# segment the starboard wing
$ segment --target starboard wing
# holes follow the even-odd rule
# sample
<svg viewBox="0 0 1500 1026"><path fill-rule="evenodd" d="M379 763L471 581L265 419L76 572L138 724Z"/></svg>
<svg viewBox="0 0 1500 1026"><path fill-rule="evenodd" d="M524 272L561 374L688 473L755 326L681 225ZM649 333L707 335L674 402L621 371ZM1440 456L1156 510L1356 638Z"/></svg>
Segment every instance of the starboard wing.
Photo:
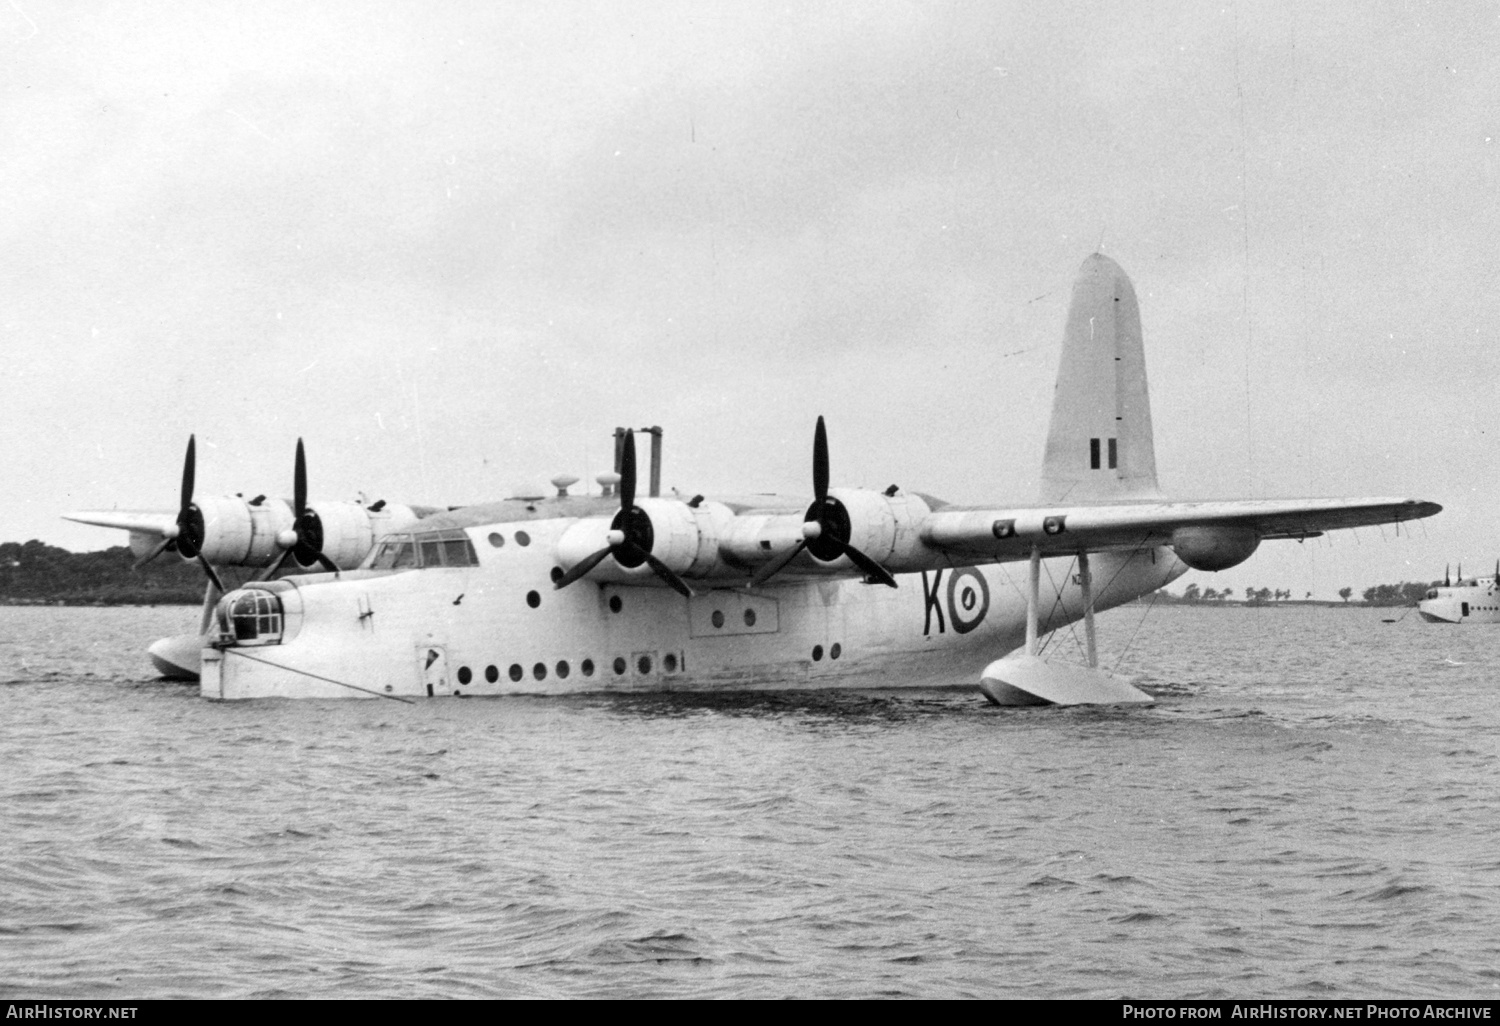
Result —
<svg viewBox="0 0 1500 1026"><path fill-rule="evenodd" d="M928 515L920 532L925 543L944 552L1004 561L1026 558L1034 546L1045 555L1128 549L1170 544L1187 528L1221 528L1254 533L1258 540L1315 537L1331 530L1394 524L1430 516L1443 509L1439 504L1419 500L1383 497L1375 498L1240 500L1131 503L1001 509L943 508Z"/></svg>

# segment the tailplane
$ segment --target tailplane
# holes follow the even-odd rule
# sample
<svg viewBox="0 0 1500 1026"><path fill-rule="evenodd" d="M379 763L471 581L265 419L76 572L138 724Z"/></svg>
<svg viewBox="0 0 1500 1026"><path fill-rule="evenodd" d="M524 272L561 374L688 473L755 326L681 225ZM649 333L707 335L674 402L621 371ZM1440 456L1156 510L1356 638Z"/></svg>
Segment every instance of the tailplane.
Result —
<svg viewBox="0 0 1500 1026"><path fill-rule="evenodd" d="M1139 311L1133 286L1123 270L1111 259L1097 252L1084 261L1073 287L1049 427L1040 500L1049 503L1155 497L1159 495Z"/></svg>

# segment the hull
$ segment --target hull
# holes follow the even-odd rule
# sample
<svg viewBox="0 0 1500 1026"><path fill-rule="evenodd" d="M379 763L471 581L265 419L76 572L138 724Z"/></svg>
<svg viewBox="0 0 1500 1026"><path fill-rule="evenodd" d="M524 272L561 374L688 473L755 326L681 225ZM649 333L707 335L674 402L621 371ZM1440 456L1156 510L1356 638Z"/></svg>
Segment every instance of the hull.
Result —
<svg viewBox="0 0 1500 1026"><path fill-rule="evenodd" d="M492 528L474 529L470 536L485 555L479 565L286 583L279 593L286 619L279 643L204 648L200 689L210 699L392 697L620 692L925 687L974 684L987 664L1024 643L1024 565L970 567L898 575L898 590L849 580L796 580L748 591L742 587L705 590L688 600L661 586L582 583L560 591L552 589L553 542L572 521L526 522L527 544L484 545ZM1159 588L1186 570L1167 549L1123 555L1095 554L1095 580L1110 582L1098 592L1097 609L1109 608ZM1083 606L1071 559L1044 562L1042 603L1044 632L1082 618Z"/></svg>

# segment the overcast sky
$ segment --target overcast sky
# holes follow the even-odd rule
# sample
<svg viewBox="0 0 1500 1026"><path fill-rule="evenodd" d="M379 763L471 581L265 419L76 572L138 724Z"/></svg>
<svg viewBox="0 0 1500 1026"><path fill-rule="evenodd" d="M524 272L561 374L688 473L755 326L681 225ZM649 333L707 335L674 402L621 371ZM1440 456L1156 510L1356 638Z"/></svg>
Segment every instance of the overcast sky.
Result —
<svg viewBox="0 0 1500 1026"><path fill-rule="evenodd" d="M1034 499L1070 283L1083 258L1100 248L1130 273L1141 300L1161 484L1175 497L1386 495L1436 500L1448 508L1408 538L1372 529L1307 543L1269 543L1241 568L1189 581L1316 592L1441 575L1447 561L1489 571L1500 551L1495 324L1500 323L1500 10L1480 3L706 3L55 3L0 3L0 291L0 540L40 539L80 551L123 543L123 534L60 521L70 508L174 508L186 437L197 432L199 493L290 493L295 439L307 439L313 497L460 504L541 488L552 475L607 470L615 424L665 427L664 484L698 492L809 491L813 421L828 416L835 484L908 487L959 502L1017 503Z"/></svg>

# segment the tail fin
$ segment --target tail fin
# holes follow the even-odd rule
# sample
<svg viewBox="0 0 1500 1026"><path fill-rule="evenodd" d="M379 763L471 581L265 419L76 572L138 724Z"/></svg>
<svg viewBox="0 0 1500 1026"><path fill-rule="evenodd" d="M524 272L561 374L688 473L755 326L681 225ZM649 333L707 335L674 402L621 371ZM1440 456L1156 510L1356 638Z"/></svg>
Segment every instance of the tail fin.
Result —
<svg viewBox="0 0 1500 1026"><path fill-rule="evenodd" d="M1153 497L1159 495L1139 311L1133 286L1123 270L1112 259L1097 253L1084 260L1073 288L1047 439L1040 499L1044 502L1081 501Z"/></svg>

